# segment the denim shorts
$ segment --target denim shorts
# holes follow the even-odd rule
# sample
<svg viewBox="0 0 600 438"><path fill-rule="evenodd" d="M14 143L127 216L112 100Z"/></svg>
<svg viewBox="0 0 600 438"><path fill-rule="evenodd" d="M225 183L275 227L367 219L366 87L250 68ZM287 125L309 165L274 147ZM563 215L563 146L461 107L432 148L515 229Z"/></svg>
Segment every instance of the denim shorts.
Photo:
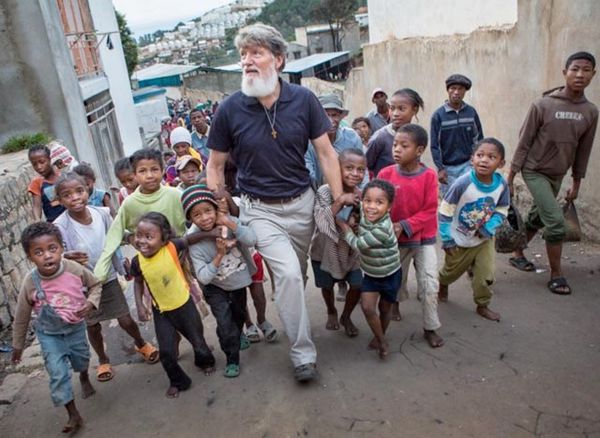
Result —
<svg viewBox="0 0 600 438"><path fill-rule="evenodd" d="M89 346L86 335L86 327L83 322L76 325L69 325L64 334L50 335L46 334L39 330L36 331L44 359L46 369L49 375L49 381L51 396L55 406L63 406L73 399L73 390L71 380L71 368L76 372L84 371L88 369L90 357Z"/></svg>
<svg viewBox="0 0 600 438"><path fill-rule="evenodd" d="M392 303L396 302L397 298L398 290L402 282L402 270L401 268L386 277L374 277L364 274L361 286L361 292L379 292L382 299Z"/></svg>
<svg viewBox="0 0 600 438"><path fill-rule="evenodd" d="M336 282L344 280L349 283L350 287L354 287L356 288L360 287L362 280L362 271L358 269L348 272L343 279L336 279L332 277L330 273L322 270L320 261L311 260L313 270L315 279L315 284L317 288L327 289L332 290Z"/></svg>

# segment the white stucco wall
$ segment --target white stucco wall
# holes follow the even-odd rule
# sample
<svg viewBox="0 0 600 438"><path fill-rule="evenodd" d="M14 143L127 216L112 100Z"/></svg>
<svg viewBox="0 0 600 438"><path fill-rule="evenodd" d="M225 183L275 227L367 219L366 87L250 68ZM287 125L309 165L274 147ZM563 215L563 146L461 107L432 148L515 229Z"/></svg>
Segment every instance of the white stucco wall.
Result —
<svg viewBox="0 0 600 438"><path fill-rule="evenodd" d="M110 92L115 108L124 153L128 155L141 148L143 144L140 133L125 61L113 5L111 0L88 0L94 26L98 34L98 39L102 38L102 34L109 32L113 47L111 51L107 46L105 37L99 45L99 49L102 65L110 85Z"/></svg>
<svg viewBox="0 0 600 438"><path fill-rule="evenodd" d="M456 34L467 34L481 27L514 24L517 20L517 0L380 0L368 0L370 44L377 43L393 38L400 39L410 37L431 37Z"/></svg>

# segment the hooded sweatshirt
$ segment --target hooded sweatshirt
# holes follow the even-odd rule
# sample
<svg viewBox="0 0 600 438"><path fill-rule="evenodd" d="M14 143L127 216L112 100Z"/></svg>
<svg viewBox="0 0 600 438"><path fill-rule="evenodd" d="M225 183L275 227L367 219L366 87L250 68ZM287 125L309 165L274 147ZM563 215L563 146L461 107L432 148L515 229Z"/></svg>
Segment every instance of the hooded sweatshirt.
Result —
<svg viewBox="0 0 600 438"><path fill-rule="evenodd" d="M186 230L184 213L180 199L181 193L177 188L162 186L156 192L149 194L144 194L140 192L139 188L125 199L107 234L105 246L95 266L94 273L101 281L105 281L110 269L112 256L119 247L126 231L133 232L139 217L148 212L159 212L166 216L177 236L182 236Z"/></svg>
<svg viewBox="0 0 600 438"><path fill-rule="evenodd" d="M521 129L519 142L511 163L511 170L516 173L522 170L536 172L551 178L562 178L567 172L572 166L572 178L584 178L592 146L598 120L598 108L583 96L576 100L569 99L565 93L564 87L547 91L542 98L532 104Z"/></svg>

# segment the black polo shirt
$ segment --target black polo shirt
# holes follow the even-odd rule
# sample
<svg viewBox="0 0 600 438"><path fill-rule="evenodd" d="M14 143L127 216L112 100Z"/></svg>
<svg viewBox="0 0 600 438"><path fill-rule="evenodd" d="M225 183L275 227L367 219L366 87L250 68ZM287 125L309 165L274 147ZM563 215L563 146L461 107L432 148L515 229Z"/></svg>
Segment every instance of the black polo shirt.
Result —
<svg viewBox="0 0 600 438"><path fill-rule="evenodd" d="M230 153L238 168L238 186L241 192L257 198L273 198L292 197L302 194L310 185L310 178L304 158L309 140L318 138L330 129L330 121L315 95L309 89L280 80L281 90L275 115L273 106L269 113L271 120L275 117L274 129L278 132L275 139L272 135L272 130L263 106L256 98L246 96L239 90L221 103L212 123L207 144L209 148L217 151Z"/></svg>

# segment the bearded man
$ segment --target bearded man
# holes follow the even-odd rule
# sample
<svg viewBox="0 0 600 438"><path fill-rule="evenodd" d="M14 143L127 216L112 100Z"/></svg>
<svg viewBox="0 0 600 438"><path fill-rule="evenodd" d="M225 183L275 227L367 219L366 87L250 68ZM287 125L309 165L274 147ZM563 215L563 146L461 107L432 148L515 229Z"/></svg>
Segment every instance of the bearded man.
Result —
<svg viewBox="0 0 600 438"><path fill-rule="evenodd" d="M313 144L322 169L335 197L341 195L341 179L338 160L327 134L331 126L326 114L315 95L308 89L282 81L278 74L285 66L287 43L275 28L260 23L240 29L234 42L240 54L243 74L241 91L234 93L221 104L211 127L208 144L211 150L207 170L208 186L218 194L223 190L224 169L229 153L238 166L237 183L241 193L240 220L254 231L257 237L256 247L273 271L275 286L275 302L286 333L291 343L290 355L296 380L303 382L316 378L316 348L312 341L304 291L306 278L307 256L314 227L313 218L314 196L304 158L309 140Z"/></svg>

